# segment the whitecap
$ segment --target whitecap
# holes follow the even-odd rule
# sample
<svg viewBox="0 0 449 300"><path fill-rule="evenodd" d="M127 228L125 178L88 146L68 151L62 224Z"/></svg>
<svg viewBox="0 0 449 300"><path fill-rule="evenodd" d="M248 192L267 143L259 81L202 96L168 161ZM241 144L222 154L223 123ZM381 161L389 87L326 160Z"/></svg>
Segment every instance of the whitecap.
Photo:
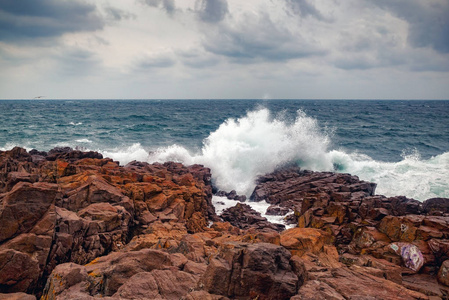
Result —
<svg viewBox="0 0 449 300"><path fill-rule="evenodd" d="M75 140L77 141L75 142L82 143L92 143L92 141L86 138L82 139Z"/></svg>
<svg viewBox="0 0 449 300"><path fill-rule="evenodd" d="M388 196L402 195L422 201L434 197L449 197L449 152L427 159L422 159L416 150L405 154L400 162L387 162L377 161L362 153L351 153L341 150L330 150L330 132L320 127L316 119L309 117L302 111L298 111L296 118L292 121L285 120L282 116L272 117L268 109L262 108L255 111L248 112L246 116L236 119L228 119L205 139L200 153L193 153L181 145L174 145L156 149L150 153L139 144L101 152L106 156L118 160L123 164L133 160L156 162L175 161L189 165L197 163L211 168L213 184L219 189L226 191L236 190L238 194L250 196L254 188L257 177L289 164L296 164L302 168L317 171L337 171L359 176L360 179L377 183L376 193Z"/></svg>

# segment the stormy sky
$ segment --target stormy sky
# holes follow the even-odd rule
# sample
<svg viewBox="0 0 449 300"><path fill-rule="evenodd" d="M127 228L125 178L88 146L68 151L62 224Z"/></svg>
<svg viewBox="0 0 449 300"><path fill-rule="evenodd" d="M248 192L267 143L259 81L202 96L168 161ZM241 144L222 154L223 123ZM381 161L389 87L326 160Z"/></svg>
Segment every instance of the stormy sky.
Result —
<svg viewBox="0 0 449 300"><path fill-rule="evenodd" d="M281 98L308 99L449 99L449 0L174 0L69 0L0 0L0 99L31 99L39 95L49 99L111 99L238 98L272 99Z"/></svg>

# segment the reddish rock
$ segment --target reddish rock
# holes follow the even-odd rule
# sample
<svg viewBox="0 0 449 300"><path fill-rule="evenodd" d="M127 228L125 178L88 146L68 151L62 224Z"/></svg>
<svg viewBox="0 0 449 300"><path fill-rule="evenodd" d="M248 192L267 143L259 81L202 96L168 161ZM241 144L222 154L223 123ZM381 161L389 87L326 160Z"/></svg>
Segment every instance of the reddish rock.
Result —
<svg viewBox="0 0 449 300"><path fill-rule="evenodd" d="M68 292L72 287L79 284L79 283L88 281L88 275L85 267L73 263L59 264L53 271L50 277L49 277L43 293L44 293L43 299L60 299L64 297L57 297L63 293L67 296L70 295L72 291ZM87 285L83 290L85 291L87 297Z"/></svg>
<svg viewBox="0 0 449 300"><path fill-rule="evenodd" d="M199 286L204 288L209 293L222 295L235 298L282 299L287 299L296 294L298 287L298 274L295 273L290 262L290 254L283 247L262 243L256 244L230 244L221 250L219 257L211 259L207 269L200 281Z"/></svg>
<svg viewBox="0 0 449 300"><path fill-rule="evenodd" d="M389 299L393 300L414 299L426 299L425 295L421 293L409 290L402 286L393 282L370 274L366 272L360 272L343 268L338 268L331 271L332 276L322 278L321 281L325 283L346 299Z"/></svg>
<svg viewBox="0 0 449 300"><path fill-rule="evenodd" d="M20 292L18 293L14 293L4 294L0 293L0 300L36 300L36 297L33 295L28 294Z"/></svg>
<svg viewBox="0 0 449 300"><path fill-rule="evenodd" d="M33 290L39 278L39 262L26 254L15 250L9 249L9 250L0 250L0 292L3 293L26 292L31 293Z"/></svg>
<svg viewBox="0 0 449 300"><path fill-rule="evenodd" d="M121 286L113 296L113 298L126 299L169 299L176 300L180 299L190 291L196 285L197 279L194 275L178 270L154 270L150 272L141 272L136 274L131 277Z"/></svg>
<svg viewBox="0 0 449 300"><path fill-rule="evenodd" d="M383 219L379 225L379 231L386 234L392 241L410 242L415 241L417 228L413 224L413 223L406 219L399 217L392 216L388 216Z"/></svg>
<svg viewBox="0 0 449 300"><path fill-rule="evenodd" d="M217 299L238 298L279 299L319 297L355 299L384 298L384 294L399 295L405 299L424 298L423 294L444 298L445 286L437 283L435 274L444 269L441 264L449 258L449 222L444 199L431 199L423 204L412 199L374 195L375 184L360 181L355 175L302 171L297 168L285 169L260 177L252 200L265 200L282 210L295 211L288 219L302 227L278 233L282 228L269 223L259 215L240 204L228 213L234 223L220 223L211 202L212 190L210 170L198 165L186 167L178 163L153 164L133 162L124 167L95 153L85 153L68 149L56 149L49 154L16 148L10 151L0 152L0 194L0 221L4 224L21 224L2 232L4 241L0 243L0 254L19 262L19 267L0 263L0 278L9 278L6 284L0 283L1 291L32 291L39 295L47 276L51 273L44 298L72 299L115 298L158 298ZM402 267L410 257L405 260L389 248L392 241L407 243L421 252L424 263L418 274ZM28 191L37 193L47 189L54 193L54 201L46 198L30 206L14 206L13 202L26 203ZM63 262L90 263L84 266Z"/></svg>
<svg viewBox="0 0 449 300"><path fill-rule="evenodd" d="M344 297L333 288L327 284L321 281L317 280L310 280L305 283L299 290L297 295L289 299L292 300L316 300L320 299L337 300L343 300L348 299Z"/></svg>
<svg viewBox="0 0 449 300"><path fill-rule="evenodd" d="M211 294L205 291L193 291L185 296L183 299L188 300L228 300L230 299L226 297L221 295L217 295Z"/></svg>
<svg viewBox="0 0 449 300"><path fill-rule="evenodd" d="M318 253L322 251L325 245L330 245L331 239L331 235L328 233L321 230L309 228L292 228L282 232L280 241L281 245L290 251L294 255L302 256L304 254L308 252L314 253Z"/></svg>
<svg viewBox="0 0 449 300"><path fill-rule="evenodd" d="M449 287L449 260L447 260L443 262L438 273L438 278L439 282Z"/></svg>
<svg viewBox="0 0 449 300"><path fill-rule="evenodd" d="M436 277L428 274L404 274L402 283L404 287L424 294L430 297L428 299L446 299L449 294L449 287L444 286L438 283Z"/></svg>
<svg viewBox="0 0 449 300"><path fill-rule="evenodd" d="M58 193L57 186L45 183L34 183L20 182L8 193L0 195L0 228L3 228L0 232L0 242L13 237L21 233L29 231L45 214L52 204L53 204Z"/></svg>

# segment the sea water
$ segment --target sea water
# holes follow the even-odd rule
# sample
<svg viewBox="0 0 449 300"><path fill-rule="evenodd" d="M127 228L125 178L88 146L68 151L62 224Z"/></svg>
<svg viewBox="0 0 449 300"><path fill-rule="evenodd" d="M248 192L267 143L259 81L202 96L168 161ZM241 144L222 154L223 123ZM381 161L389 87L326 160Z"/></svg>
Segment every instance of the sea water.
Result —
<svg viewBox="0 0 449 300"><path fill-rule="evenodd" d="M214 183L219 189L227 191L233 190L249 196L254 188L257 176L270 172L279 167L294 163L304 169L342 172L357 175L360 179L378 183L376 193L388 196L402 195L422 201L434 197L449 197L449 101L301 100L0 100L0 150L8 150L15 146L47 151L55 147L66 146L83 150L93 150L119 161L123 165L133 160L152 162L177 161L188 165L198 163L211 168Z"/></svg>

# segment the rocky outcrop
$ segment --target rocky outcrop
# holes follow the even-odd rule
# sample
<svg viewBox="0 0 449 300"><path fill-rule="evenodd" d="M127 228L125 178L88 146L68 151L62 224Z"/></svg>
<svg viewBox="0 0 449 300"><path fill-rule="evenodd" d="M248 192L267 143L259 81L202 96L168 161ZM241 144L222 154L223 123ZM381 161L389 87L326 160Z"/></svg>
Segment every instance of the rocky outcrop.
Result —
<svg viewBox="0 0 449 300"><path fill-rule="evenodd" d="M135 236L148 229L151 224L176 224L185 234L206 231L209 220L213 220L215 216L211 201L212 189L209 169L195 165L188 168L176 163L156 164L152 165L134 162L122 167L110 159L103 159L100 153L75 151L64 148L58 148L46 153L35 151L28 152L20 148L15 148L10 151L0 152L0 201L0 254L2 258L0 266L0 292L16 292L39 293L45 282L47 277L57 265L67 262L86 264L96 258L121 249Z"/></svg>
<svg viewBox="0 0 449 300"><path fill-rule="evenodd" d="M46 153L15 148L0 154L0 298L25 299L98 299L374 299L447 299L448 295L449 228L448 199L434 198L423 203L403 197L387 197L374 195L375 184L364 182L352 175L313 172L290 168L262 176L250 200L270 202L270 213L280 215L293 211L289 218L297 226L288 230L270 223L247 205L239 202L216 217L212 202L211 170L198 165L186 167L178 163L152 164L136 162L123 166L94 152L83 152L62 148ZM231 199L244 201L232 192L227 194Z"/></svg>
<svg viewBox="0 0 449 300"><path fill-rule="evenodd" d="M404 287L432 296L445 297L449 294L447 287L436 282L436 274L446 274L443 262L448 259L449 217L447 210L449 199L438 198L430 199L422 203L405 197L386 197L374 194L375 185L361 181L354 175L301 171L296 168L291 168L261 177L251 199L255 201L265 200L271 203L294 209L298 227L281 233L281 244L292 252L300 256L304 255L304 250L297 250L294 245L309 245L305 248L314 251L314 255L322 255L330 249L322 246L326 242L322 239L327 235L327 241L336 247L334 251L340 255L369 255L372 259L378 259L404 269L400 275L395 275L396 283L404 283ZM335 291L314 282L313 287L323 288L332 296ZM294 233L302 230L319 230L310 232ZM408 282L419 282L417 286ZM382 270L374 273L383 274ZM441 284L445 279L439 279ZM438 279L444 276L438 275ZM330 281L324 281L329 285Z"/></svg>

